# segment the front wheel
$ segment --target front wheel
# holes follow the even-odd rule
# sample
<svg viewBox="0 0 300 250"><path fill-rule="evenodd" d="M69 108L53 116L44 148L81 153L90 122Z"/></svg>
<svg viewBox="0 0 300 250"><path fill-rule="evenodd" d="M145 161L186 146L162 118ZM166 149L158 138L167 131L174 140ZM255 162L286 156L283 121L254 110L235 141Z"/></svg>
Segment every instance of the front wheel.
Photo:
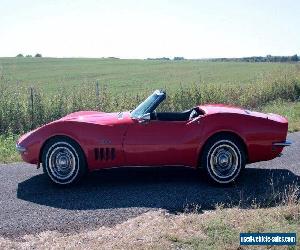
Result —
<svg viewBox="0 0 300 250"><path fill-rule="evenodd" d="M66 137L54 137L48 141L43 150L42 157L43 166L44 172L55 184L62 185L69 185L79 181L86 171L86 164L83 152L81 148L77 143L70 139Z"/></svg>
<svg viewBox="0 0 300 250"><path fill-rule="evenodd" d="M206 173L212 182L219 184L230 184L236 181L240 175L245 166L245 152L243 146L239 140L235 137L230 135L220 135L213 138L205 145L204 150L202 155L202 159L201 163L204 168Z"/></svg>

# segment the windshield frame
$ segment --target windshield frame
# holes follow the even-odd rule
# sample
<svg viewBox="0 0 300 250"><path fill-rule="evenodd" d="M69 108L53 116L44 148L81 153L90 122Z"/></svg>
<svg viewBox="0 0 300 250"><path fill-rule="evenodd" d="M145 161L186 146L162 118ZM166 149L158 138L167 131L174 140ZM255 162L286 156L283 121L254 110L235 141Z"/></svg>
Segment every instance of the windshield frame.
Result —
<svg viewBox="0 0 300 250"><path fill-rule="evenodd" d="M131 118L136 119L141 118L144 114L151 113L155 110L160 103L166 98L166 94L164 91L158 90L156 90L149 96L132 111L130 113Z"/></svg>

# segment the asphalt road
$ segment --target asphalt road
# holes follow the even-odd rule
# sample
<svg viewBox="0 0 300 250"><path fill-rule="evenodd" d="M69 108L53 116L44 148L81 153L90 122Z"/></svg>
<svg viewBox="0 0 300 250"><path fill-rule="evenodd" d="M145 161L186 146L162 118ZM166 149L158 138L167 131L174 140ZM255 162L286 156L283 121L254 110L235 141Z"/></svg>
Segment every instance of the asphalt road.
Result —
<svg viewBox="0 0 300 250"><path fill-rule="evenodd" d="M289 134L288 138L293 141L293 145L285 149L282 157L269 161L248 165L240 182L234 186L223 188L212 186L200 175L191 169L167 167L163 168L123 168L100 171L89 175L80 185L69 188L60 188L51 184L42 173L41 169L37 170L33 165L18 163L6 165L0 165L0 236L16 237L26 234L49 230L56 230L64 232L69 232L88 229L105 225L110 226L124 221L150 210L163 209L173 213L180 212L192 204L200 206L203 210L208 209L214 209L216 203L222 203L234 205L238 204L246 208L250 206L253 199L262 204L272 205L270 198L272 188L281 192L288 185L294 183L300 185L300 132Z"/></svg>

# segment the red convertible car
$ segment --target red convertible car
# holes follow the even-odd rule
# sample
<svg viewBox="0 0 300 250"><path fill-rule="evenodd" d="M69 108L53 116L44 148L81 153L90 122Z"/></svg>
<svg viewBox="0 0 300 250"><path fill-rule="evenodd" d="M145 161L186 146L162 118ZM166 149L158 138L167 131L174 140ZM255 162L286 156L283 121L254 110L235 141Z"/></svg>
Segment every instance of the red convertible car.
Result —
<svg viewBox="0 0 300 250"><path fill-rule="evenodd" d="M108 113L91 111L76 112L43 126L24 135L18 140L16 147L24 161L33 164L42 165L45 173L55 184L66 185L76 182L84 176L86 172L107 168L125 166L185 166L195 168L203 168L209 179L218 184L226 184L234 182L240 175L247 163L270 160L280 155L284 146L288 146L291 142L286 141L288 122L284 117L274 114L265 114L244 109L220 104L197 106L182 112L155 112L156 108L166 97L166 92L157 90L131 112Z"/></svg>

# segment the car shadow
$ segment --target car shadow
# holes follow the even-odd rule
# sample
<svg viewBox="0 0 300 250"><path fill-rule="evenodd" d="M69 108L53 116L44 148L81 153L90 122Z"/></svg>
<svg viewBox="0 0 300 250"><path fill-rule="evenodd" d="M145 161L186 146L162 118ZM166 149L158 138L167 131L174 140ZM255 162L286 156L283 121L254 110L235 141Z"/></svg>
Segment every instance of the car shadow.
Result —
<svg viewBox="0 0 300 250"><path fill-rule="evenodd" d="M278 191L282 193L288 186L293 184L300 185L300 177L285 169L272 169L246 168L244 174L238 183L230 187L220 187L209 184L206 180L205 176L192 169L184 168L165 167L163 168L119 168L99 171L88 175L82 182L75 186L64 188L58 187L54 185L43 175L37 175L18 184L17 197L20 199L51 207L73 210L86 210L120 208L138 207L167 209L170 212L180 212L186 209L201 208L202 210L215 208L217 204L222 204L226 206L234 206L238 205L243 208L248 208L253 207L253 203L263 206L272 206L276 204L276 199Z"/></svg>

